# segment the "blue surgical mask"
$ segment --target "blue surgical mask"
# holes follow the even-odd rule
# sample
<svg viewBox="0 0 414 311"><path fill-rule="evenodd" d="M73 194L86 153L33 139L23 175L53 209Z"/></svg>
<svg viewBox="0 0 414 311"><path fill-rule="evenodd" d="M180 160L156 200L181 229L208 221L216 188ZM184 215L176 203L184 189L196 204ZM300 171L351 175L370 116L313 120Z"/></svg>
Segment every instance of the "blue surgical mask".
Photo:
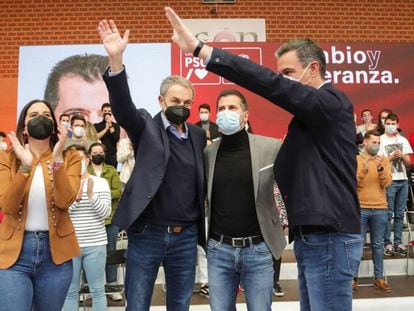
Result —
<svg viewBox="0 0 414 311"><path fill-rule="evenodd" d="M67 129L68 128L69 128L70 123L66 121L62 121L61 124L61 126Z"/></svg>
<svg viewBox="0 0 414 311"><path fill-rule="evenodd" d="M216 122L219 128L221 133L225 135L230 135L234 134L240 130L241 129L240 120L240 114L237 112L228 110L224 110L217 113L217 117Z"/></svg>
<svg viewBox="0 0 414 311"><path fill-rule="evenodd" d="M388 134L392 135L396 133L397 131L397 126L395 125L387 125L386 123L385 128L385 132Z"/></svg>

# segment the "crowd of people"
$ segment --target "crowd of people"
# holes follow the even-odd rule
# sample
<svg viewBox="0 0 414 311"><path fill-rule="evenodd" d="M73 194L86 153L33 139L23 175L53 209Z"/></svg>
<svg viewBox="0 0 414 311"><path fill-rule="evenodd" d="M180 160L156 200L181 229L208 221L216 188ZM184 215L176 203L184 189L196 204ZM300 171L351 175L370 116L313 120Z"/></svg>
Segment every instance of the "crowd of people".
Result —
<svg viewBox="0 0 414 311"><path fill-rule="evenodd" d="M414 132L408 140L399 125L398 116L387 108L379 112L377 124L370 109L361 110L361 124L357 124L351 103L346 95L324 80L326 65L323 50L310 39L291 40L277 50L277 73L253 62L197 40L171 8L166 8L166 15L174 31L172 39L184 51L202 59L207 69L265 98L293 115L284 141L253 134L249 121L249 104L240 90L226 89L218 93L216 122L211 121L211 106L207 103L200 104L198 110L200 121L194 124L187 122L194 99L195 88L188 79L173 74L161 82L158 100L160 112L154 117L134 103L130 95L123 55L128 44L129 30L121 35L113 21L102 20L97 27L108 58L97 57L109 97L102 105L96 118L64 104L58 85L64 82L73 87L73 82L67 82L59 69L50 75L49 100L32 100L21 110L15 133L0 133L0 207L2 214L0 229L0 288L3 306L8 310L78 310L82 271L91 293L93 310L106 310L105 284L117 284L117 267L106 265L106 255L115 250L120 229L127 231L125 295L128 310L149 310L159 267L163 265L166 283L166 305L169 310L189 310L197 264L200 268L201 282L200 294L208 297L212 310L234 310L239 289L243 289L248 310L271 310L272 296L284 295L279 282L282 253L287 244L284 230L288 228L289 242L293 241L298 270L298 286L302 310L352 310L352 290L357 290L359 265L367 232L369 228L376 289L388 293L392 290L385 278L383 256L407 256L407 249L402 235L409 188L409 169L412 163ZM74 58L61 64L69 73ZM123 300L120 294L111 294L111 300ZM127 135L120 139L122 129ZM99 71L89 74L96 78Z"/></svg>

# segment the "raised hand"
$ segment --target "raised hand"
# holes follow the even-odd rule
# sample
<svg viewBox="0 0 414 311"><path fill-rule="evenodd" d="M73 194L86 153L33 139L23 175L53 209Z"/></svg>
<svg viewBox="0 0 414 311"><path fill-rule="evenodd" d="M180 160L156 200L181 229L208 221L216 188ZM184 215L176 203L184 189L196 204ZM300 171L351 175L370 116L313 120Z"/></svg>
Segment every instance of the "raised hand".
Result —
<svg viewBox="0 0 414 311"><path fill-rule="evenodd" d="M129 30L126 30L122 38L113 20L103 20L99 22L98 29L102 42L107 53L108 54L110 66L112 71L118 71L122 69L122 56L127 46L128 42L129 34Z"/></svg>
<svg viewBox="0 0 414 311"><path fill-rule="evenodd" d="M174 11L174 10L169 7L165 7L166 15L174 31L174 35L172 37L172 41L179 45L180 49L187 53L193 53L197 46L198 42L197 38L193 35L189 28L185 25L181 19ZM199 54L199 58L206 59L211 52L211 48L205 45Z"/></svg>
<svg viewBox="0 0 414 311"><path fill-rule="evenodd" d="M23 165L28 166L32 166L33 164L33 155L31 152L28 144L24 144L24 148L18 139L14 131L11 131L8 135L8 136L10 140L14 151L17 157L21 162Z"/></svg>

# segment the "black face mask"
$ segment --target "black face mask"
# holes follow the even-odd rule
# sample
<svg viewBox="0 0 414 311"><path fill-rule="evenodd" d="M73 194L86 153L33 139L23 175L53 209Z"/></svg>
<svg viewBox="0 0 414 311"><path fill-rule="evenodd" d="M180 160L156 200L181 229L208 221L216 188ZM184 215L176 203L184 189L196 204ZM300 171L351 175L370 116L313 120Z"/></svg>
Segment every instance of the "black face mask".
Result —
<svg viewBox="0 0 414 311"><path fill-rule="evenodd" d="M175 125L179 125L183 123L187 120L190 115L190 109L185 107L181 105L179 106L168 106L164 113L169 121Z"/></svg>
<svg viewBox="0 0 414 311"><path fill-rule="evenodd" d="M32 119L28 122L27 127L28 133L30 137L41 140L45 139L51 136L54 130L54 124L52 120L44 116L40 115Z"/></svg>
<svg viewBox="0 0 414 311"><path fill-rule="evenodd" d="M92 162L97 165L98 165L102 164L105 160L105 156L101 154L96 154L98 155L92 155Z"/></svg>

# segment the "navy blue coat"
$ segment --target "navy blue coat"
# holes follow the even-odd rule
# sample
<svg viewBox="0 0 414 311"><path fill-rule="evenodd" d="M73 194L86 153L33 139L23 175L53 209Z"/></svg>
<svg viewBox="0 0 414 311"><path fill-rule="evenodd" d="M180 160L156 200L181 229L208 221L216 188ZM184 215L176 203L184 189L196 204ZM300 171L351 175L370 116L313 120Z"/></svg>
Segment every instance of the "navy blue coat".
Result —
<svg viewBox="0 0 414 311"><path fill-rule="evenodd" d="M290 123L286 137L276 159L274 167L276 179L284 198L288 214L289 224L291 228L298 225L319 225L331 227L339 232L350 233L360 233L360 208L356 190L355 125L353 115L353 106L345 95L328 83L317 89L290 80L276 73L249 60L215 48L210 61L207 66L208 70L228 79L265 98L289 112L294 116Z"/></svg>
<svg viewBox="0 0 414 311"><path fill-rule="evenodd" d="M109 92L109 97L113 115L120 126L125 129L133 145L135 154L135 165L130 178L126 185L112 222L124 229L128 229L142 213L156 194L163 180L170 154L169 140L159 112L154 118L144 109L137 109L131 100L125 69L118 75L110 77L107 70L103 77ZM203 151L206 144L206 136L204 130L194 125L187 123L189 136L191 140L196 162L197 175L198 203L201 213L199 232L199 241L200 245L205 245L204 214L205 183Z"/></svg>

